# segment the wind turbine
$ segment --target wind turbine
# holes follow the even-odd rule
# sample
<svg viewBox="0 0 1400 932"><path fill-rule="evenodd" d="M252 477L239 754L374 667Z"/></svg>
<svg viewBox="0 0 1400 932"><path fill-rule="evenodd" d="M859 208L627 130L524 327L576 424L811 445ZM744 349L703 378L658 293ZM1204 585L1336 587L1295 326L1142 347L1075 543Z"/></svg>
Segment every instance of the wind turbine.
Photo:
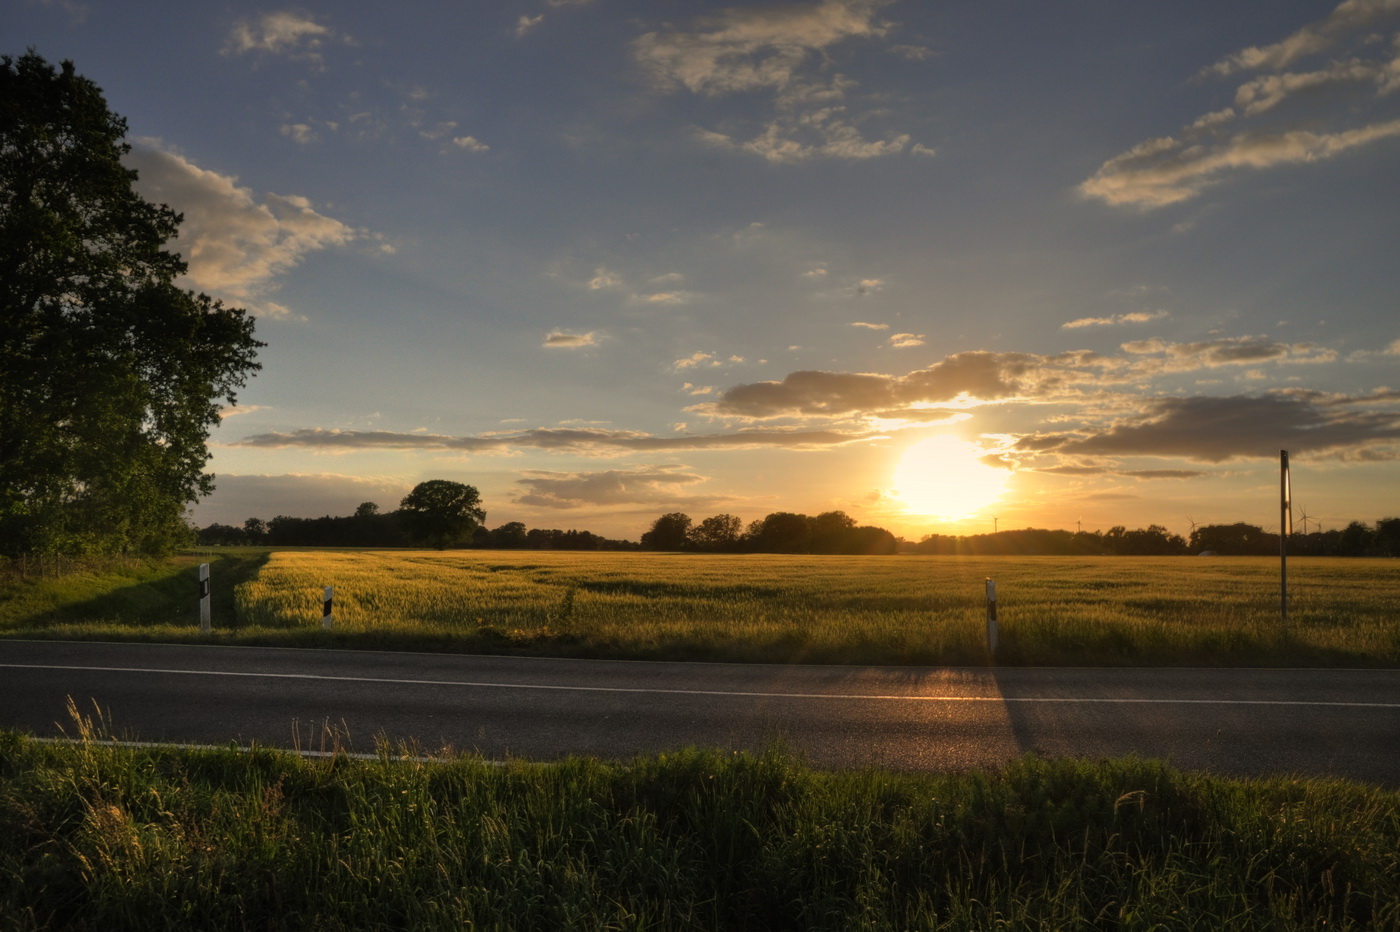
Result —
<svg viewBox="0 0 1400 932"><path fill-rule="evenodd" d="M1308 524L1311 517L1306 511L1305 507L1300 505L1300 521L1303 526L1303 533L1305 537L1308 533Z"/></svg>

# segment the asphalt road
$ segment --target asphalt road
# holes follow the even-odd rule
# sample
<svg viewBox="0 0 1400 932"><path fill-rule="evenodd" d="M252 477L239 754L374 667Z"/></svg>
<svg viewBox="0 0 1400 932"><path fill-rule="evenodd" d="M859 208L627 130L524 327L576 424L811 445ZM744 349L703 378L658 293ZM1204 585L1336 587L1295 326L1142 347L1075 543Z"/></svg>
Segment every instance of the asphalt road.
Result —
<svg viewBox="0 0 1400 932"><path fill-rule="evenodd" d="M687 746L759 750L778 738L818 767L941 771L993 766L1032 750L1048 756L1115 756L1130 753L1166 759L1179 768L1237 775L1333 775L1400 788L1400 670L843 667L560 660L437 654L0 640L0 726L50 736L75 733L65 708L70 695L84 713L100 706L114 736L131 740L271 746L372 751L378 738L414 744L424 751L469 750L494 758L550 759L572 754L623 757Z"/></svg>

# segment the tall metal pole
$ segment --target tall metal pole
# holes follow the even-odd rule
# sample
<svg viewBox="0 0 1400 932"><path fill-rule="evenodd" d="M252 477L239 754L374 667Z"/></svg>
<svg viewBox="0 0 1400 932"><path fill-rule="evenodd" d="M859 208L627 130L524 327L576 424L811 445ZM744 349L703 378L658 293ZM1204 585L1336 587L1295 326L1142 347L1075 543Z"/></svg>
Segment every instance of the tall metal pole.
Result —
<svg viewBox="0 0 1400 932"><path fill-rule="evenodd" d="M1280 450L1280 548L1281 570L1281 619L1286 625L1288 618L1287 569L1287 540L1292 531L1291 496L1288 451Z"/></svg>

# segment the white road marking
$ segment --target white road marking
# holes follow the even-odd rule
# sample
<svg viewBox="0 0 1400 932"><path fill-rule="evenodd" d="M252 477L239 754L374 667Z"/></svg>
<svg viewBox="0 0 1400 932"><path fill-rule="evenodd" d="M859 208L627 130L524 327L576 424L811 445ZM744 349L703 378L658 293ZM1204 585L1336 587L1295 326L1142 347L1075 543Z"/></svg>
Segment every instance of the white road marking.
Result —
<svg viewBox="0 0 1400 932"><path fill-rule="evenodd" d="M980 696L765 692L598 686L340 676L314 674L39 664L0 664L0 669L37 669L72 671L278 679L399 685L521 690L779 699L839 699L855 701L882 701L1052 704L1109 704L1210 705L1400 709L1400 702L1372 702L1293 700L1096 697L1009 697L997 695Z"/></svg>

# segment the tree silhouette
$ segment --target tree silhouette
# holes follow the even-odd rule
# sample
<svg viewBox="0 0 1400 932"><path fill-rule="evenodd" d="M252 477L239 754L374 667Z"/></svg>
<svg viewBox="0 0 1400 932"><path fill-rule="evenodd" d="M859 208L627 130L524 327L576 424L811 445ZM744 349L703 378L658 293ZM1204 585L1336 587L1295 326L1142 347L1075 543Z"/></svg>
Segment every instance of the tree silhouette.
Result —
<svg viewBox="0 0 1400 932"><path fill-rule="evenodd" d="M699 524L691 529L689 537L690 543L695 549L710 552L732 552L739 548L742 535L742 522L737 516L730 514L720 514L703 519Z"/></svg>
<svg viewBox="0 0 1400 932"><path fill-rule="evenodd" d="M479 494L475 487L448 480L430 480L419 484L400 503L400 516L404 529L412 540L440 549L470 543L477 526L485 520L486 512L481 508Z"/></svg>
<svg viewBox="0 0 1400 932"><path fill-rule="evenodd" d="M684 513L669 513L656 519L649 530L642 535L641 542L643 549L662 551L678 551L686 548L692 519Z"/></svg>

